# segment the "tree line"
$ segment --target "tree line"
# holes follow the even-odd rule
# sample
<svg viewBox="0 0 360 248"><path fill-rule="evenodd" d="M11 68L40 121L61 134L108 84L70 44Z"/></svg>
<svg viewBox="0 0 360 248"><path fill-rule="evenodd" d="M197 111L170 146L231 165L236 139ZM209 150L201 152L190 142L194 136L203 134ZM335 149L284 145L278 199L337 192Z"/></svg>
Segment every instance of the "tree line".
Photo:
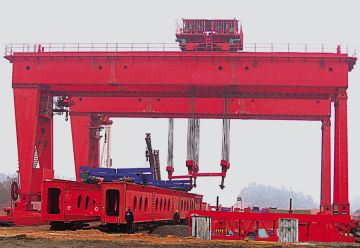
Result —
<svg viewBox="0 0 360 248"><path fill-rule="evenodd" d="M2 204L6 203L10 201L9 190L9 185L11 178L8 176L7 175L0 183L0 204ZM4 175L3 173L2 175Z"/></svg>
<svg viewBox="0 0 360 248"><path fill-rule="evenodd" d="M286 189L283 185L280 189L275 187L258 184L252 182L247 187L243 188L238 196L241 197L243 202L252 206L257 206L261 208L272 207L276 207L279 209L289 209L289 203L291 197L292 199L292 209L310 209L319 208L318 204L313 200L311 196L305 195L301 192L296 192Z"/></svg>

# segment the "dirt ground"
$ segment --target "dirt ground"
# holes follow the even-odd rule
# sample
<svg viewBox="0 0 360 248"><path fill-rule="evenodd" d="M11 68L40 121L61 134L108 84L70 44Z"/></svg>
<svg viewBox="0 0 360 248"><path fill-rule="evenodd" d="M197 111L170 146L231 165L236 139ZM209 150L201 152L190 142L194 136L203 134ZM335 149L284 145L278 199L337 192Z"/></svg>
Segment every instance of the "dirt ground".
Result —
<svg viewBox="0 0 360 248"><path fill-rule="evenodd" d="M113 233L108 232L97 223L93 223L89 226L81 230L71 231L54 231L50 230L50 226L16 227L0 227L0 247L40 247L44 248L49 247L98 247L105 247L109 248L116 247L156 247L160 246L165 247L254 247L348 247L359 246L358 243L352 244L296 243L296 244L269 242L249 241L231 241L209 240L201 240L193 238L183 237L177 237L183 235L187 226L172 226L160 227L170 233L174 230L179 236L169 235L162 237L158 234L150 234L145 230L140 230L135 234ZM158 230L160 233L165 231ZM156 229L153 233L157 233Z"/></svg>

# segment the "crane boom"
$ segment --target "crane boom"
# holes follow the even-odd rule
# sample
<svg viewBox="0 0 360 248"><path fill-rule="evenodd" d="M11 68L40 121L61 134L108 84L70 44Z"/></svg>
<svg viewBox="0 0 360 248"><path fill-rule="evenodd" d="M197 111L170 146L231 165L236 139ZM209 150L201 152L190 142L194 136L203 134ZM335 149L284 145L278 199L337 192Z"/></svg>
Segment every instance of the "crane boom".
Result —
<svg viewBox="0 0 360 248"><path fill-rule="evenodd" d="M159 150L155 150L155 152L152 148L151 141L151 135L150 133L146 133L146 137L145 139L147 146L146 154L146 158L149 160L150 168L154 168L154 179L157 180L161 180L160 170L159 157Z"/></svg>

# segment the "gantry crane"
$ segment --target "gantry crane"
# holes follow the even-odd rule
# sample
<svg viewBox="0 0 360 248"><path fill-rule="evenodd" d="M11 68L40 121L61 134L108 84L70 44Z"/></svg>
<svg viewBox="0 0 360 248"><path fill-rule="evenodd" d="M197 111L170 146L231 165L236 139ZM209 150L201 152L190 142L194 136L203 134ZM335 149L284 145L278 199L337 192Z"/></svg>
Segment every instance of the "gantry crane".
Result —
<svg viewBox="0 0 360 248"><path fill-rule="evenodd" d="M223 119L223 157L220 161L222 182L229 165L229 119L300 120L322 122L321 207L322 216L315 217L327 224L325 215L348 216L350 212L348 192L347 102L348 72L352 70L357 59L335 47L331 52L306 52L292 52L288 45L287 52L274 52L272 44L267 52L247 51L243 48L243 36L236 20L194 20L184 19L182 28L177 32L179 51L167 50L165 44L157 51L152 51L148 46L139 51L133 43L124 52L119 44L107 44L102 51L77 44L75 48L70 45L42 44L11 44L7 46L5 58L13 64L13 82L20 178L20 188L13 182L14 196L18 195L20 199L15 205L16 216L35 216L40 224L41 218L34 214L32 202L42 200L41 182L54 180L53 159L53 114L66 112L70 116L77 181L82 181L79 177L80 167L85 165L91 168L99 168L99 132L104 126L104 117L189 118L191 134L200 118ZM331 104L335 104L335 117L333 205L331 201L331 143L330 130ZM199 176L196 158L196 137L192 135L189 144L189 158L186 163L190 174L185 177ZM168 164L169 179L175 169ZM52 104L57 97L57 106Z"/></svg>

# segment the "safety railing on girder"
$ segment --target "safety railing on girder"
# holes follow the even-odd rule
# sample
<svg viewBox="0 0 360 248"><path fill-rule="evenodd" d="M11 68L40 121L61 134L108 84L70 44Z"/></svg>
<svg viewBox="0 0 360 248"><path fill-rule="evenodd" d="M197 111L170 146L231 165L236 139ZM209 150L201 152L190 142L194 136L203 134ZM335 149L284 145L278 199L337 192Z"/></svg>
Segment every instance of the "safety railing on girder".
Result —
<svg viewBox="0 0 360 248"><path fill-rule="evenodd" d="M356 48L347 44L312 44L290 43L253 43L251 44L244 44L244 51L249 52L283 52L288 53L292 52L307 53L336 53L340 52L343 54L347 54L356 57Z"/></svg>
<svg viewBox="0 0 360 248"><path fill-rule="evenodd" d="M182 51L177 43L40 43L36 44L22 43L15 43L11 44L7 44L5 48L5 56L12 55L15 53L25 53L48 52L148 52L152 51L161 52ZM290 53L294 52L299 53L339 53L339 49L342 54L347 54L353 57L356 57L356 47L350 46L346 44L344 45L332 44L301 44L279 43L249 43L244 45L244 49L238 52L279 52Z"/></svg>
<svg viewBox="0 0 360 248"><path fill-rule="evenodd" d="M29 44L25 43L15 43L6 45L5 51L5 55L12 55L15 53L23 53L46 52L133 52L140 51L138 52L149 51L182 51L179 47L178 43L36 43Z"/></svg>

